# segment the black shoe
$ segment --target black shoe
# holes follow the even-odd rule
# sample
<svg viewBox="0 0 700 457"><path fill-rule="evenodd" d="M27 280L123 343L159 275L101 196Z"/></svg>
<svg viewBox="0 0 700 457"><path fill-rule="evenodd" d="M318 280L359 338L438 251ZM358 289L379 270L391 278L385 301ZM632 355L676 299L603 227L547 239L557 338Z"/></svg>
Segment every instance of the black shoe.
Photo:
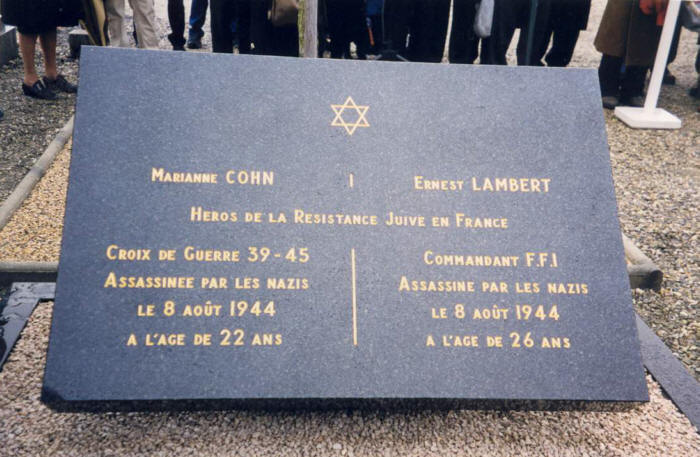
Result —
<svg viewBox="0 0 700 457"><path fill-rule="evenodd" d="M55 80L50 80L46 77L44 77L44 81L47 86L54 91L58 91L66 93L77 93L77 86L67 81L64 76L59 74Z"/></svg>
<svg viewBox="0 0 700 457"><path fill-rule="evenodd" d="M1 109L0 111L0 120L2 120L4 116L4 113Z"/></svg>
<svg viewBox="0 0 700 457"><path fill-rule="evenodd" d="M189 39L186 44L187 48L192 49L200 49L202 48L201 39Z"/></svg>
<svg viewBox="0 0 700 457"><path fill-rule="evenodd" d="M676 78L666 67L662 80L662 84L665 85L675 85L676 83Z"/></svg>
<svg viewBox="0 0 700 457"><path fill-rule="evenodd" d="M185 49L184 45L173 45L173 51L185 51Z"/></svg>
<svg viewBox="0 0 700 457"><path fill-rule="evenodd" d="M636 95L634 96L626 97L621 100L620 104L621 106L638 107L643 107L645 103L645 97L641 95Z"/></svg>
<svg viewBox="0 0 700 457"><path fill-rule="evenodd" d="M32 87L22 82L22 89L24 94L30 97L39 99L48 100L57 100L57 95L41 80L39 80L32 85Z"/></svg>
<svg viewBox="0 0 700 457"><path fill-rule="evenodd" d="M609 96L602 96L602 102L603 108L608 109L614 109L619 104L619 100L617 96L611 95Z"/></svg>
<svg viewBox="0 0 700 457"><path fill-rule="evenodd" d="M700 83L699 81L698 85L693 88L692 87L689 91L689 93L692 97L700 99Z"/></svg>

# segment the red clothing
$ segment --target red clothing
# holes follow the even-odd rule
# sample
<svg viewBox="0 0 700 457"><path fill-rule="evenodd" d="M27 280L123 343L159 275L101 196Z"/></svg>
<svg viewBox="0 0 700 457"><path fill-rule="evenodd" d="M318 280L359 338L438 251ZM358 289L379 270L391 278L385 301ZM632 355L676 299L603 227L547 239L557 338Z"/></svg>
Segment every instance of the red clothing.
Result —
<svg viewBox="0 0 700 457"><path fill-rule="evenodd" d="M656 20L656 24L660 26L664 25L666 11L668 4L668 0L640 0L640 9L647 15L657 14Z"/></svg>

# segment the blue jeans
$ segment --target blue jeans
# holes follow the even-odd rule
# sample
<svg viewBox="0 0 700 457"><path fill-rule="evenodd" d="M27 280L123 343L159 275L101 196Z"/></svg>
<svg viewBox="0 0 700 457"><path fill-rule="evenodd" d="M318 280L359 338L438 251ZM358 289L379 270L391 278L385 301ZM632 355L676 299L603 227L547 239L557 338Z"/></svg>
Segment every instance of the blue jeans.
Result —
<svg viewBox="0 0 700 457"><path fill-rule="evenodd" d="M192 0L189 22L189 34L188 36L190 41L201 40L204 34L203 27L205 23L208 4L208 0Z"/></svg>

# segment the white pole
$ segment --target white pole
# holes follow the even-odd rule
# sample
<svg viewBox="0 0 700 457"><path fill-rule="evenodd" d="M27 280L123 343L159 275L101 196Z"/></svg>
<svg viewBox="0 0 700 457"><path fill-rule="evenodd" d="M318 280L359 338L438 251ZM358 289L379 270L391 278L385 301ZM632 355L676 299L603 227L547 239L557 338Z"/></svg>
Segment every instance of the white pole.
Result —
<svg viewBox="0 0 700 457"><path fill-rule="evenodd" d="M619 106L615 108L615 116L632 128L673 129L679 129L682 125L681 119L663 109L657 108L657 104L663 77L665 70L676 23L682 0L669 0L664 24L646 97L644 107L640 108L627 106Z"/></svg>
<svg viewBox="0 0 700 457"><path fill-rule="evenodd" d="M660 40L645 102L644 109L647 113L653 111L657 106L658 99L663 77L666 67L675 28L679 12L680 6L682 0L670 0L667 10Z"/></svg>

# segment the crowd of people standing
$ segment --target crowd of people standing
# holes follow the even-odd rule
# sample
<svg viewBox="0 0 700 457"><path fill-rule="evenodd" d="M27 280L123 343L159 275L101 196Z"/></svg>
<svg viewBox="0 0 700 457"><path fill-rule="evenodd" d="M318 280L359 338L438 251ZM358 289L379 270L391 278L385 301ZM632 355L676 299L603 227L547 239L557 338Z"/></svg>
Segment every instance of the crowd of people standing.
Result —
<svg viewBox="0 0 700 457"><path fill-rule="evenodd" d="M318 0L319 54L337 58L400 60L423 62L439 62L443 59L451 7L452 18L447 57L451 63L507 65L506 54L516 30L521 29L516 53L518 65L564 67L570 63L581 30L586 30L592 0ZM299 51L299 35L295 15L280 23L270 19L275 4L295 5L294 0L191 0L189 26L186 39L185 0L168 0L168 17L171 29L168 37L173 50L201 49L207 8L210 8L212 51L219 53L232 53L297 56ZM654 61L668 0L608 0L594 44L602 54L599 73L604 108L613 108L621 104L641 107L646 76ZM56 27L74 25L81 14L79 0L0 0L5 23L17 24L25 73L22 89L26 95L38 98L53 99L58 91L75 92L76 87L57 72L55 61ZM134 33L139 48L158 48L154 0L128 0L133 11ZM124 9L126 0L102 0L108 21L109 43L113 46L129 46ZM33 59L37 38L41 44L44 56L46 76L38 78Z"/></svg>

